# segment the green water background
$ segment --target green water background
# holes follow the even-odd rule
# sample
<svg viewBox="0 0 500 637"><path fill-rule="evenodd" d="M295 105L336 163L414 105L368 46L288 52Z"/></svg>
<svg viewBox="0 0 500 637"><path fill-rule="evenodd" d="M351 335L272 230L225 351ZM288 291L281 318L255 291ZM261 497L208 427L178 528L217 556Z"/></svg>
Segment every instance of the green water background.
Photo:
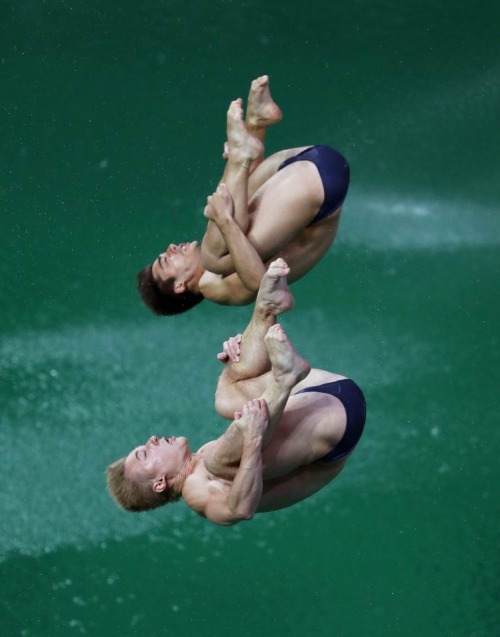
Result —
<svg viewBox="0 0 500 637"><path fill-rule="evenodd" d="M456 0L264 2L145 0L137 4L109 1L20 0L0 3L1 140L0 377L1 420L0 613L1 635L40 636L189 635L446 636L480 637L498 634L498 379L499 351L500 51L498 2ZM251 308L221 308L205 303L187 315L169 320L154 319L139 303L133 284L134 273L167 242L201 238L203 205L221 173L225 112L230 98L246 97L249 80L267 72L285 120L269 133L268 149L327 142L347 154L353 178L337 243L318 267L294 287L297 308L282 321L297 347L314 365L350 375L364 387L370 416L363 440L341 478L310 501L229 529L213 527L180 504L146 515L127 515L113 506L104 490L104 466L152 433L187 434L194 447L219 434L225 426L213 411L213 393L219 368L215 355L222 340L245 326Z"/></svg>

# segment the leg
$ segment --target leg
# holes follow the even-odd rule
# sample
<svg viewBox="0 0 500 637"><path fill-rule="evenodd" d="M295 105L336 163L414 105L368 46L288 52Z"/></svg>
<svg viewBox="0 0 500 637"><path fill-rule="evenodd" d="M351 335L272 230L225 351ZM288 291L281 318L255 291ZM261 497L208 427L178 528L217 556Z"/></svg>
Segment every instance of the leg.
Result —
<svg viewBox="0 0 500 637"><path fill-rule="evenodd" d="M235 217L241 229L245 232L248 227L248 212L247 207L248 195L248 176L252 174L256 167L261 164L264 158L264 145L267 129L282 120L281 110L272 98L269 87L269 77L265 75L253 80L249 91L245 122L246 131L253 139L257 139L260 143L260 153L253 158L246 176L247 180L244 186L244 195L238 192L238 200L233 192L231 180L233 176L234 168L231 161L233 155L239 151L237 143L242 136L241 127L238 122L228 118L228 158L227 169L224 173L222 181L226 184L232 196L235 207Z"/></svg>
<svg viewBox="0 0 500 637"><path fill-rule="evenodd" d="M231 418L234 412L240 410L243 403L250 399L263 393L266 382L266 374L271 370L271 363L266 345L264 340L269 328L275 324L277 316L293 307L293 298L287 284L286 277L289 271L288 266L281 258L271 263L262 279L251 320L244 332L241 340L239 360L227 362L219 380L216 392L216 408L219 414L226 418Z"/></svg>
<svg viewBox="0 0 500 637"><path fill-rule="evenodd" d="M246 120L243 122L242 100L238 99L231 103L227 117L227 139L224 156L228 159L221 181L225 183L233 199L236 221L245 234L249 225L247 205L248 199L248 177L263 160L265 135L268 127L280 121L282 117L281 111L272 98L270 93L268 76L262 76L252 82L248 97ZM207 227L207 232L203 243L207 254L213 253L218 255L227 254L227 248L215 224L209 220ZM207 266L211 264L207 260Z"/></svg>
<svg viewBox="0 0 500 637"><path fill-rule="evenodd" d="M248 187L248 195L250 199L262 185L274 175L278 172L279 167L283 162L291 157L296 155L307 148L307 146L303 147L296 147L279 151L269 156L258 165L255 169L250 172Z"/></svg>
<svg viewBox="0 0 500 637"><path fill-rule="evenodd" d="M271 366L271 370L266 376L265 388L261 398L266 402L269 419L262 443L262 451L266 448L272 440L277 426L281 419L291 391L295 385L309 373L310 369L309 363L295 352L281 326L276 324L269 328L265 337L265 343ZM225 434L220 438L215 446L206 453L205 464L208 470L215 475L228 479L234 477L242 455L244 443L243 436L234 420ZM236 411L235 420L241 415Z"/></svg>
<svg viewBox="0 0 500 637"><path fill-rule="evenodd" d="M243 232L247 232L249 223L248 214L248 180L251 167L255 161L262 160L264 149L262 142L249 131L243 120L243 113L241 99L231 102L227 116L227 128L228 150L229 154L222 181L227 187L232 197L234 206L234 217Z"/></svg>
<svg viewBox="0 0 500 637"><path fill-rule="evenodd" d="M255 137L264 144L268 127L277 123L282 120L282 113L280 108L274 101L271 95L269 87L269 77L265 75L254 80L251 85L247 101L247 105L245 123L249 133ZM254 160L250 168L250 176L254 172L255 168L263 161L264 157L264 146L263 146L261 155ZM227 141L224 146L223 158L228 159L229 155L229 150Z"/></svg>
<svg viewBox="0 0 500 637"><path fill-rule="evenodd" d="M282 115L280 108L274 101L271 96L269 86L269 77L265 75L258 78L252 82L249 93L247 103L246 122L247 128L250 133L264 144L267 130L268 127L281 121ZM264 157L264 151L262 155L255 159L250 169L250 175L255 169L262 161Z"/></svg>
<svg viewBox="0 0 500 637"><path fill-rule="evenodd" d="M289 245L300 236L313 220L324 201L325 193L322 180L317 168L311 161L298 161L277 172L278 167L270 166L275 172L253 193L248 203L248 208L252 221L247 237L264 262L278 254L284 247ZM256 175L268 167L268 159L255 171ZM276 157L276 164L282 157ZM287 155L289 150L281 156Z"/></svg>
<svg viewBox="0 0 500 637"><path fill-rule="evenodd" d="M255 137L249 133L243 121L243 113L240 99L231 102L227 115L227 130L229 154L224 173L223 180L232 198L234 220L245 235L249 227L248 206L248 180L250 167L253 161L263 153L262 143ZM208 219L207 229L202 242L202 259L204 267L213 272L218 273L218 260L229 252L224 239L216 224L212 219L211 203L209 196L205 215Z"/></svg>

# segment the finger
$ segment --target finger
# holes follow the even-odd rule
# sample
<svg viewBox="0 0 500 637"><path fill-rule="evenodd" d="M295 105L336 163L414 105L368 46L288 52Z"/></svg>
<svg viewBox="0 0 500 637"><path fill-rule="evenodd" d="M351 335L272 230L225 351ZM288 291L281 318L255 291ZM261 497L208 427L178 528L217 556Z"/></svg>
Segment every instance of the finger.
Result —
<svg viewBox="0 0 500 637"><path fill-rule="evenodd" d="M230 352L230 357L233 362L238 362L239 360L239 348L234 346L233 344L229 344L228 349L229 354Z"/></svg>
<svg viewBox="0 0 500 637"><path fill-rule="evenodd" d="M229 343L230 342L225 342L223 346L224 352L226 356L229 360L234 361L234 355L232 351L232 349Z"/></svg>
<svg viewBox="0 0 500 637"><path fill-rule="evenodd" d="M229 341L224 342L223 348L228 358L234 362L237 362L239 359L239 352L237 348L235 349L232 342L232 339L227 340Z"/></svg>
<svg viewBox="0 0 500 637"><path fill-rule="evenodd" d="M230 342L231 350L235 356L239 357L239 356L241 352L240 344L241 340L241 337L235 336L230 339Z"/></svg>

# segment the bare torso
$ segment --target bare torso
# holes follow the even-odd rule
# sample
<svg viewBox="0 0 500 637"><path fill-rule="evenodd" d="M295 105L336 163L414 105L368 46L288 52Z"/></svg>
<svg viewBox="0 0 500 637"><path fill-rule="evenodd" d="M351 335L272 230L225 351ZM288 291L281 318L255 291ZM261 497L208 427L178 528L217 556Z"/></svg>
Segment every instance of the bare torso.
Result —
<svg viewBox="0 0 500 637"><path fill-rule="evenodd" d="M345 465L347 458L328 463L320 461L338 442L344 433L346 420L344 408L338 399L327 394L313 392L297 393L301 389L339 380L346 377L313 368L309 375L294 388L272 441L263 451L263 493L256 512L270 511L290 506L308 497L325 486L338 475ZM193 473L186 481L187 490L183 494L188 505L200 514L198 500L190 494L206 490L220 497L229 493L236 468L228 467L225 473L216 476L207 469L204 459L217 446L217 441L211 441L198 450L199 460Z"/></svg>
<svg viewBox="0 0 500 637"><path fill-rule="evenodd" d="M248 210L250 222L247 237L266 265L278 257L284 258L290 268L288 282L294 282L306 274L321 260L332 244L337 234L341 213L341 206L328 217L318 222L311 223L324 200L324 192L322 183L316 167L310 161L301 161L292 164L268 177L258 186L250 196ZM225 276L206 271L199 282L201 292L209 299L224 304L240 304L251 303L257 293L244 287L236 273ZM276 171L279 163L302 149L292 149L283 153L278 153L270 168Z"/></svg>

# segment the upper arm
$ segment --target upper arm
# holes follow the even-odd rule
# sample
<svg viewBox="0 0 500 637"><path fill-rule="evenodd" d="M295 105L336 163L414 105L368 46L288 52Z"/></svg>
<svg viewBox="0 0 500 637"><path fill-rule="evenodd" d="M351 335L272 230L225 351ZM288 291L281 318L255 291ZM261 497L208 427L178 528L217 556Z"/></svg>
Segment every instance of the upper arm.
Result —
<svg viewBox="0 0 500 637"><path fill-rule="evenodd" d="M251 303L255 298L257 290L251 290L246 287L241 280L238 274L234 273L225 277L209 272L205 272L200 281L200 291L203 295L207 299L220 304L229 305L245 305Z"/></svg>
<svg viewBox="0 0 500 637"><path fill-rule="evenodd" d="M209 243L206 239L207 235L206 234L201 244L201 260L204 268L209 271L217 274L226 275L235 271L235 270L232 258L224 244L225 250L225 254L216 254L211 251L209 247Z"/></svg>
<svg viewBox="0 0 500 637"><path fill-rule="evenodd" d="M216 524L226 526L234 524L241 521L241 517L235 515L228 505L228 497L230 485L223 481L195 478L186 483L183 493L183 497L187 505L200 515L206 518Z"/></svg>

